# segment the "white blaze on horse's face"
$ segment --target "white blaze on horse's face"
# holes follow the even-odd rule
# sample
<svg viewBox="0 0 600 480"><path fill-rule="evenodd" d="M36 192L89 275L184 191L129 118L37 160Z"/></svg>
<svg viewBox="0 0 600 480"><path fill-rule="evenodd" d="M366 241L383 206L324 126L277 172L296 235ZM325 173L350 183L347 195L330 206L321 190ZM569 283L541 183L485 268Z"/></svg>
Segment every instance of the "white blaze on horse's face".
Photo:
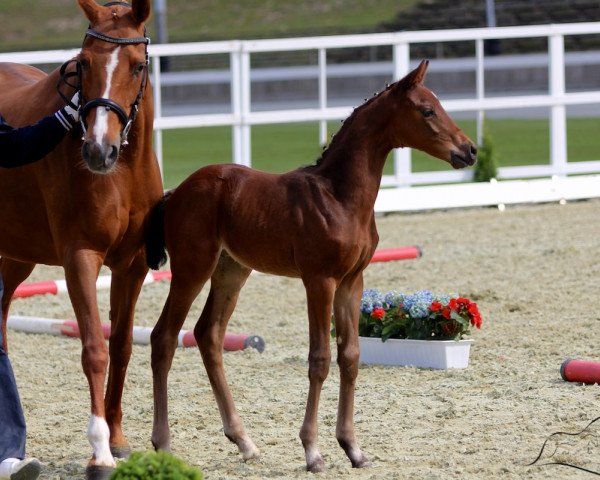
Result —
<svg viewBox="0 0 600 480"><path fill-rule="evenodd" d="M119 53L122 47L117 47L111 54L106 66L106 85L103 93L102 98L109 99L112 85L113 76L119 61ZM94 136L97 143L102 145L105 136L108 131L108 112L106 109L98 108L96 114L94 129Z"/></svg>

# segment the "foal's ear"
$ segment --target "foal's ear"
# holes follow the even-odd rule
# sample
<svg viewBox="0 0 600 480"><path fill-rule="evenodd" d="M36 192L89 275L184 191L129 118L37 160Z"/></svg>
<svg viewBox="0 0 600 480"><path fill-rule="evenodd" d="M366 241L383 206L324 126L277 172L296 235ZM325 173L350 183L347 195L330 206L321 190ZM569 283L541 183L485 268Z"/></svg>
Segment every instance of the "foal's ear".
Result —
<svg viewBox="0 0 600 480"><path fill-rule="evenodd" d="M151 11L151 0L132 0L132 13L135 20L140 24L144 23L150 15Z"/></svg>
<svg viewBox="0 0 600 480"><path fill-rule="evenodd" d="M419 84L422 84L428 67L429 61L427 60L422 60L418 67L409 73L403 78L398 82L398 87L402 89L407 90Z"/></svg>
<svg viewBox="0 0 600 480"><path fill-rule="evenodd" d="M78 0L79 6L84 12L91 25L92 24L96 24L100 14L101 8L94 0Z"/></svg>

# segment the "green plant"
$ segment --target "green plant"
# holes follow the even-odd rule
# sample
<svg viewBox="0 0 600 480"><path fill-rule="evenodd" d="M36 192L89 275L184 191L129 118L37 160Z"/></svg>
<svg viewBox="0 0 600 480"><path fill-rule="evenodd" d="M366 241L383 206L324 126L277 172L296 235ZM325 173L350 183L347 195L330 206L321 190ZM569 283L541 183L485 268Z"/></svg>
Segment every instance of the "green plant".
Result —
<svg viewBox="0 0 600 480"><path fill-rule="evenodd" d="M133 452L127 460L119 463L117 467L110 476L110 480L202 480L203 476L202 472L196 468L189 466L182 460L164 451L156 452Z"/></svg>
<svg viewBox="0 0 600 480"><path fill-rule="evenodd" d="M469 334L471 325L479 329L483 323L477 304L464 297L451 297L447 295L437 295L425 290L408 295L402 294L394 291L384 294L374 289L368 289L363 292L360 306L359 329L359 336L381 338L383 342L390 338L400 338L437 340L460 339L465 335Z"/></svg>
<svg viewBox="0 0 600 480"><path fill-rule="evenodd" d="M482 143L478 149L477 162L475 165L474 174L474 182L487 182L497 177L497 172L498 164L497 155L494 144L488 132L484 127L484 133Z"/></svg>

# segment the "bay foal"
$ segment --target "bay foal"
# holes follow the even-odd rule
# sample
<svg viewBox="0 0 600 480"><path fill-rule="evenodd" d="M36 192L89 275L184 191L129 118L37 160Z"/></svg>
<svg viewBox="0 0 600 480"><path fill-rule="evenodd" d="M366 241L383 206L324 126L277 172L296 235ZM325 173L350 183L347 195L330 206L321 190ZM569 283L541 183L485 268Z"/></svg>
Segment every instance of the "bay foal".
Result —
<svg viewBox="0 0 600 480"><path fill-rule="evenodd" d="M240 291L252 269L272 274L301 278L306 290L309 322L309 395L300 435L305 451L307 469L312 472L323 471L324 463L317 445L317 412L322 385L328 374L331 356L329 338L331 313L335 315L340 385L336 438L355 468L369 465L356 440L353 421L354 393L359 361L358 328L359 304L363 289L363 271L373 256L378 240L373 209L387 155L394 147L414 147L446 161L456 168L472 165L476 158L476 147L451 120L434 94L422 84L428 63L424 60L414 71L359 107L346 121L316 164L280 175L265 173L234 164L209 166L196 171L159 203L153 212L146 240L148 265L155 269L166 260L165 246L170 256L172 279L168 298L152 335L152 361L155 409L152 442L156 448L170 450L170 440L167 407L167 378L177 342L177 337L191 305L208 279L212 280L209 295L194 331L223 422L225 435L237 445L244 459L258 457L259 451L246 432L237 412L225 378L222 356L224 335Z"/></svg>

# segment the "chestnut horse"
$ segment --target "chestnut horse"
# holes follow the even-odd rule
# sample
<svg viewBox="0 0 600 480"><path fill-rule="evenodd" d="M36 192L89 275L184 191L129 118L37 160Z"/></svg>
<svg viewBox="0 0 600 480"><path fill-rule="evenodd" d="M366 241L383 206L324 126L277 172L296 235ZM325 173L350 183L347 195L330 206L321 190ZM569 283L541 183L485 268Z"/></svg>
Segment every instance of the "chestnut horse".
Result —
<svg viewBox="0 0 600 480"><path fill-rule="evenodd" d="M155 269L166 260L165 247L169 254L172 277L168 298L151 337L155 408L152 441L156 448L170 450L170 440L167 407L167 377L177 343L177 337L191 305L207 280L211 279L209 296L194 331L222 419L225 435L236 444L245 460L259 456L259 451L246 432L235 408L223 369L222 350L227 323L234 309L240 291L252 269L272 274L301 278L306 289L309 325L309 391L305 417L300 432L309 472L320 472L325 467L317 446L317 412L322 385L328 374L331 354L329 341L331 313L335 315L340 385L336 438L355 468L370 465L355 439L353 420L354 393L359 361L358 328L359 304L363 289L363 271L373 256L378 240L373 209L387 155L392 148L408 146L422 150L459 168L475 164L476 148L444 111L435 95L422 84L428 63L424 61L407 76L361 106L348 118L316 164L279 175L261 172L233 164L208 166L195 172L173 191L168 193L152 212L146 239L147 264Z"/></svg>
<svg viewBox="0 0 600 480"><path fill-rule="evenodd" d="M161 198L163 191L159 168L152 148L153 110L151 86L148 81L147 42L144 24L150 13L150 0L133 0L132 4L117 1L102 7L91 0L77 0L90 23L80 52L75 59L47 75L33 67L17 64L0 64L0 111L12 126L26 125L54 112L79 88L82 106L83 145L80 131L65 138L56 150L37 163L0 172L0 239L1 271L4 281L2 329L6 340L6 321L13 292L38 263L63 266L71 301L82 336L82 366L90 387L91 411L87 433L94 453L87 468L91 476L115 466L113 455L127 454L129 446L121 428L121 401L124 379L131 352L134 309L147 270L143 249L144 221L151 207ZM112 323L109 349L103 338L96 296L96 279L103 264L111 269L110 315ZM110 359L106 397L104 387L109 355Z"/></svg>

